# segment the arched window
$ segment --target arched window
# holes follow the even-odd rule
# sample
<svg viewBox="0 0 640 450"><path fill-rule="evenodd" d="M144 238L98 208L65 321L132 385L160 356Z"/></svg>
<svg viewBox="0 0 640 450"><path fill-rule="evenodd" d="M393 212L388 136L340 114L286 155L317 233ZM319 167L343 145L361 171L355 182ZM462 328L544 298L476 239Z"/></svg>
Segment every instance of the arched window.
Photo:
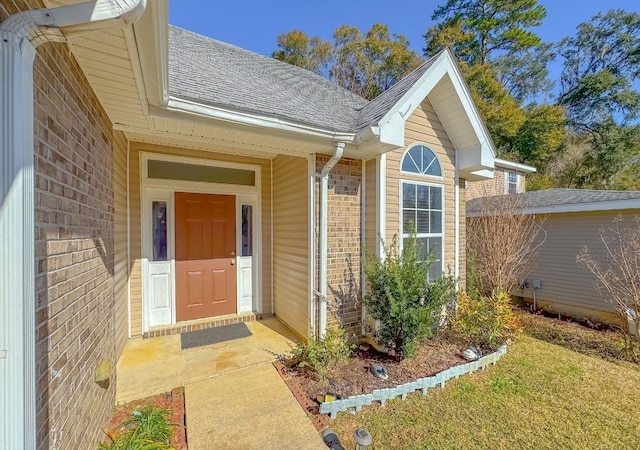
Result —
<svg viewBox="0 0 640 450"><path fill-rule="evenodd" d="M411 147L405 154L403 158L401 167L403 172L407 173L411 173L441 177L442 175L442 170L439 162L434 152L424 145L418 144Z"/></svg>

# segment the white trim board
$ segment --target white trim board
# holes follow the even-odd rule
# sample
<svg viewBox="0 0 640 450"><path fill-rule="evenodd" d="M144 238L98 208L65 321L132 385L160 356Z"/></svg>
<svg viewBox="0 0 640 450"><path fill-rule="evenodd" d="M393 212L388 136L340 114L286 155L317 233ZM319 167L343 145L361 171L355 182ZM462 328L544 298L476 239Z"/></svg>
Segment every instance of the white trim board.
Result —
<svg viewBox="0 0 640 450"><path fill-rule="evenodd" d="M528 214L548 214L561 213L584 212L592 212L617 210L619 211L631 209L640 209L640 199L629 199L625 200L621 200L598 202L590 202L559 205L542 206L526 208L523 211ZM467 217L480 217L481 213L476 212L467 213Z"/></svg>
<svg viewBox="0 0 640 450"><path fill-rule="evenodd" d="M176 192L187 192L211 194L234 195L236 204L236 255L240 255L239 236L241 215L237 214L243 204L253 205L254 234L252 264L253 275L252 300L252 311L263 312L262 295L262 241L261 166L254 165L160 154L142 151L139 156L140 164L140 186L141 194L140 203L141 225L142 277L143 289L142 295L143 311L143 333L153 328L177 324L176 316L175 275L175 234L174 197ZM151 232L150 205L153 200L167 201L167 221L168 243L167 256L170 262L171 293L170 304L171 323L152 324L150 322L150 307L148 294L150 285L149 272L151 249L148 237ZM236 168L255 171L255 186L244 186L228 184L159 179L148 179L148 160L157 160L219 167ZM237 295L236 314L251 312L242 308L241 297ZM241 270L241 264L236 264L236 271ZM237 277L237 283L241 278Z"/></svg>

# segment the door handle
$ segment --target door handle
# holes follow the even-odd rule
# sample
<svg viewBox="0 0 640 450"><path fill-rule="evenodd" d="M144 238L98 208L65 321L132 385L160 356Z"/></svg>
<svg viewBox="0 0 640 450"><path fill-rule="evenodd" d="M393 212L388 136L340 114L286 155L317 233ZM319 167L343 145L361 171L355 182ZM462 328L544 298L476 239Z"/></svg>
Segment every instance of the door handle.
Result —
<svg viewBox="0 0 640 450"><path fill-rule="evenodd" d="M235 265L235 260L231 260L230 263L231 265Z"/></svg>

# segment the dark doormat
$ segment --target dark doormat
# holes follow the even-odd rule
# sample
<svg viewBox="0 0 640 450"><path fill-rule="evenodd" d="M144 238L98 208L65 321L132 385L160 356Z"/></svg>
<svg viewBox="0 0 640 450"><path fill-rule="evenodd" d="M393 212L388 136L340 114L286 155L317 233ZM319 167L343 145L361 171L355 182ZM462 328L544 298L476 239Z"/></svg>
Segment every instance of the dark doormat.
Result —
<svg viewBox="0 0 640 450"><path fill-rule="evenodd" d="M233 340L251 336L252 334L244 322L236 324L199 330L183 333L181 333L181 350L197 347L209 345L221 342Z"/></svg>

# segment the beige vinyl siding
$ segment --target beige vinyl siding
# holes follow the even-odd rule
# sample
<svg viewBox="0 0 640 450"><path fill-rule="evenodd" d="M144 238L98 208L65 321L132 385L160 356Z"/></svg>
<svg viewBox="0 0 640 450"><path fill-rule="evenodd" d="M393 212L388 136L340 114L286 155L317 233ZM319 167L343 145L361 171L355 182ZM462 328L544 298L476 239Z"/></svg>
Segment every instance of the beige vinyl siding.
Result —
<svg viewBox="0 0 640 450"><path fill-rule="evenodd" d="M376 226L376 217L377 213L376 204L377 192L376 187L377 159L372 159L365 162L365 244L368 252L376 252L377 233Z"/></svg>
<svg viewBox="0 0 640 450"><path fill-rule="evenodd" d="M310 287L309 278L309 234L308 163L307 159L285 156L278 156L273 161L273 247L274 313L302 337L306 337L308 333L308 315Z"/></svg>
<svg viewBox="0 0 640 450"><path fill-rule="evenodd" d="M115 331L116 355L120 355L129 335L128 292L129 268L127 254L127 141L123 133L115 131L113 141L113 170L114 214L114 290L115 312Z"/></svg>
<svg viewBox="0 0 640 450"><path fill-rule="evenodd" d="M425 99L420 106L415 110L405 123L405 147L387 153L386 190L386 239L389 243L395 234L400 234L400 219L399 190L401 180L425 182L443 186L444 214L444 262L443 267L445 275L454 275L455 257L455 150L431 104ZM406 150L411 146L418 143L426 144L437 156L442 167L443 177L438 177L401 173L401 160Z"/></svg>
<svg viewBox="0 0 640 450"><path fill-rule="evenodd" d="M604 263L604 246L600 239L600 229L610 227L618 211L604 211L600 212L587 212L550 214L544 224L547 236L538 256L535 267L527 277L530 285L528 289L517 294L529 299L533 297L532 283L535 279L542 281L542 288L536 291L537 300L543 303L548 303L551 310L574 315L578 311L581 316L598 317L597 311L610 312L614 309L597 291L594 277L576 261L576 254L586 245L591 253L599 255ZM633 216L640 215L640 209L623 211L625 224L631 224Z"/></svg>
<svg viewBox="0 0 640 450"><path fill-rule="evenodd" d="M196 158L201 159L257 165L261 167L261 187L262 233L262 280L261 295L263 307L261 313L272 313L271 280L271 181L271 161L266 159L253 158L222 153L207 152L182 148L177 148L158 145L130 142L130 200L131 252L131 311L132 335L142 335L142 299L141 242L140 197L141 188L140 171L140 152Z"/></svg>

